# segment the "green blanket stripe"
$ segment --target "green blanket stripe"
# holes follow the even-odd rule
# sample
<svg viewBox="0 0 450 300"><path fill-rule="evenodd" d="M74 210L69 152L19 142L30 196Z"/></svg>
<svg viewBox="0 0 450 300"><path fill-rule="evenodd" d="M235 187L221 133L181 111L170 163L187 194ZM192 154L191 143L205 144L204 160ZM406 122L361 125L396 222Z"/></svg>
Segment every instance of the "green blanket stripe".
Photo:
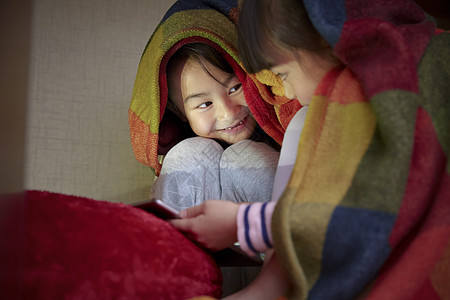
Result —
<svg viewBox="0 0 450 300"><path fill-rule="evenodd" d="M292 209L292 202L293 204L297 192L297 188L291 188L287 187L280 198L284 200L283 205L277 205L272 218L272 233L277 255L284 258L279 260L283 267L283 268L288 274L292 282L295 282L297 286L308 286L308 290L305 289L301 290L294 288L289 292L293 299L305 299L307 295L308 291L311 287L312 283L308 282L304 269L301 267L304 262L297 256L296 245L291 237L293 228L291 222L291 218L285 217L283 216L289 216L289 213Z"/></svg>
<svg viewBox="0 0 450 300"><path fill-rule="evenodd" d="M450 100L450 89L446 88L450 83L442 81L435 80L435 76L436 70L441 70L440 76L450 78L450 32L445 32L434 36L419 66L419 80L421 88L421 95L423 96L420 103L429 114L431 118L439 141L445 154L449 157L450 153L450 127L449 123L450 117L450 105L447 104ZM448 162L446 172L450 174L450 165ZM447 94L441 94L445 92Z"/></svg>
<svg viewBox="0 0 450 300"><path fill-rule="evenodd" d="M364 208L396 214L401 204L405 190L409 172L410 161L413 148L416 116L419 100L419 96L410 92L395 90L381 93L375 96L371 102L377 118L376 130L370 145L359 165L352 184L342 202L343 206ZM388 197L392 201L385 201Z"/></svg>
<svg viewBox="0 0 450 300"><path fill-rule="evenodd" d="M166 39L180 31L180 27L184 30L189 27L205 30L207 32L211 32L211 28L215 29L214 33L218 36L226 38L228 42L237 45L237 36L234 24L225 16L214 10L196 10L192 11L181 11L175 13L162 24L163 36ZM199 13L202 17L200 20L196 17Z"/></svg>

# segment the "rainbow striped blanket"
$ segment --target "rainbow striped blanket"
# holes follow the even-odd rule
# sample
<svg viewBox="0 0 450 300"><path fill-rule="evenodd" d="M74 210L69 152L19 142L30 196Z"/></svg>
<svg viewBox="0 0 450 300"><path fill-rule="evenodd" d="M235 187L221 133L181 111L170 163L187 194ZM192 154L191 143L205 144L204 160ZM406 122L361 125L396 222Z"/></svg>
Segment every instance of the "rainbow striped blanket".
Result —
<svg viewBox="0 0 450 300"><path fill-rule="evenodd" d="M135 156L140 162L151 167L158 176L162 165L158 162L158 154L165 155L172 146L189 136L189 125L182 122L166 109L168 91L167 86L166 65L172 54L183 45L190 43L204 43L213 47L222 54L233 68L243 86L247 104L261 128L276 141L281 144L286 127L290 119L300 107L297 100L292 101L281 95L275 95L270 87L260 82L255 75L246 74L243 69L237 51L237 32L238 0L177 0L167 12L151 36L144 50L138 68L129 111L129 121L131 140ZM274 78L268 81L273 83Z"/></svg>
<svg viewBox="0 0 450 300"><path fill-rule="evenodd" d="M450 34L437 29L431 19L412 1L373 0L362 5L358 0L336 1L303 0L314 25L333 47L335 52L347 66L331 70L321 82L311 103L300 142L296 164L288 186L275 209L272 226L276 252L292 279L294 287L289 296L293 299L443 299L450 299L450 166L448 158L450 153Z"/></svg>

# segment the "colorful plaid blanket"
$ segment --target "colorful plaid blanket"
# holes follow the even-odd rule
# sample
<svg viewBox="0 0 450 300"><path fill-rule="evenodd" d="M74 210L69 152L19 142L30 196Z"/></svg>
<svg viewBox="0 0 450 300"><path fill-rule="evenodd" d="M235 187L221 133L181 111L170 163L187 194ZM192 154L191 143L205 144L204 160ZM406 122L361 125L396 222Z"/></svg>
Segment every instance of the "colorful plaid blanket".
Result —
<svg viewBox="0 0 450 300"><path fill-rule="evenodd" d="M281 96L275 96L269 86L263 84L253 75L248 75L243 70L237 52L237 33L236 29L237 15L237 0L232 0L179 0L169 9L152 35L142 55L136 77L129 113L129 122L132 146L136 157L138 161L153 168L158 176L161 168L158 158L158 154L165 154L175 144L187 137L189 130L187 125L165 109L167 101L167 89L166 66L171 55L184 44L198 42L210 45L224 55L243 84L246 101L251 111L261 128L280 144L289 119L299 108L298 101L293 101ZM271 105L276 102L276 106Z"/></svg>
<svg viewBox="0 0 450 300"><path fill-rule="evenodd" d="M358 297L370 299L450 299L450 165L448 159L450 151L450 34L437 29L431 19L413 1L401 0L396 1L376 0L364 3L358 0L336 1L303 0L314 25L333 47L335 52L347 66L333 69L321 82L311 104L300 141L297 162L288 186L275 210L272 224L276 252L290 275L295 286L290 295L291 299L354 299Z"/></svg>

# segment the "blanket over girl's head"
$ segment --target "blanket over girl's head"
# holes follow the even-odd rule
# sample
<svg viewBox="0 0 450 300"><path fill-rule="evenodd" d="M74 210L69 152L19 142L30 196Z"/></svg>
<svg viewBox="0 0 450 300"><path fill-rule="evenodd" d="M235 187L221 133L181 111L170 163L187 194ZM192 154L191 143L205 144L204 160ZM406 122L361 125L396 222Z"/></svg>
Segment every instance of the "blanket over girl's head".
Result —
<svg viewBox="0 0 450 300"><path fill-rule="evenodd" d="M188 43L204 43L213 47L226 58L243 85L246 101L251 111L261 128L277 142L281 143L288 120L299 107L297 101L293 101L281 96L275 96L269 87L258 81L254 75L248 75L243 70L237 52L237 34L236 30L237 14L237 0L211 0L205 1L179 0L169 9L152 35L142 55L135 82L129 113L129 122L132 144L135 156L140 162L153 168L158 176L161 168L158 158L158 154L164 154L174 145L191 134L188 124L182 122L173 114L166 110L168 92L166 70L167 63L173 53L182 46ZM276 108L271 104L277 104Z"/></svg>
<svg viewBox="0 0 450 300"><path fill-rule="evenodd" d="M272 225L276 251L292 278L294 285L291 297L297 299L352 299L359 297L373 299L449 299L450 257L450 168L448 157L450 150L450 34L437 29L433 21L411 0L378 0L362 2L357 0L337 1L304 0L310 19L320 33L333 47L336 54L346 64L329 72L321 82L311 103L303 132L300 139L297 161L287 188L275 209Z"/></svg>

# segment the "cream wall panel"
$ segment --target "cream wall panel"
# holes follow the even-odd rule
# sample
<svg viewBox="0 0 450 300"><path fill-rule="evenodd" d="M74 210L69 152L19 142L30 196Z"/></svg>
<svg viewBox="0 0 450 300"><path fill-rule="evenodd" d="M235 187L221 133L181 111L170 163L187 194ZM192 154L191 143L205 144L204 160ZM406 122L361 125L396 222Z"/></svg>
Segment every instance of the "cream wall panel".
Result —
<svg viewBox="0 0 450 300"><path fill-rule="evenodd" d="M174 1L160 0L35 0L33 10L27 125L25 173L25 189L38 189L111 201L129 203L146 199L154 176L151 170L135 161L130 142L127 113L140 56L150 35L165 12Z"/></svg>

